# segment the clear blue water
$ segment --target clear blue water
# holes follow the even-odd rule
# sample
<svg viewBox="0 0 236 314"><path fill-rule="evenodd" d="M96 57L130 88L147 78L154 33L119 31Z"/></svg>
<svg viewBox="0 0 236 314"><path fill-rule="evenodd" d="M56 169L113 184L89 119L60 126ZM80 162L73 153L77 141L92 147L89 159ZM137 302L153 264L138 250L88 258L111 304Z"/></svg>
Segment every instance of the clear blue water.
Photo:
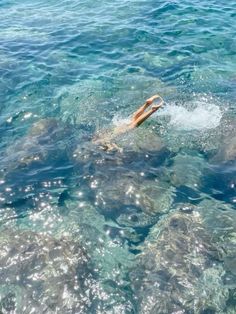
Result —
<svg viewBox="0 0 236 314"><path fill-rule="evenodd" d="M236 158L236 5L235 1L152 1L133 0L119 1L63 0L57 1L29 0L1 0L0 5L0 136L0 313L187 313L191 314L236 313L236 214L235 210ZM91 142L94 133L121 123L150 96L157 93L161 94L166 105L139 128L117 140L117 144L124 152L101 150Z"/></svg>

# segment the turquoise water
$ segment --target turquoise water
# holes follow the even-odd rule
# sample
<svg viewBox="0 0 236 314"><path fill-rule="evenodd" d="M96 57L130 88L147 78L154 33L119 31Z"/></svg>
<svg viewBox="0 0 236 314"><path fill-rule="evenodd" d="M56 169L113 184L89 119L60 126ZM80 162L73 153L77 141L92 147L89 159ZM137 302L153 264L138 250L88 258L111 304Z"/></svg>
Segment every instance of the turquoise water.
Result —
<svg viewBox="0 0 236 314"><path fill-rule="evenodd" d="M216 313L236 314L236 195L235 191L236 177L236 22L236 5L235 1L145 1L138 0L112 1L103 0L96 2L89 0L53 1L35 0L31 1L1 0L0 5L0 135L0 313L167 313L211 314ZM149 97L159 92L165 100L165 106L137 129L118 138L116 144L123 150L107 152L96 147L91 140L94 133L120 124Z"/></svg>

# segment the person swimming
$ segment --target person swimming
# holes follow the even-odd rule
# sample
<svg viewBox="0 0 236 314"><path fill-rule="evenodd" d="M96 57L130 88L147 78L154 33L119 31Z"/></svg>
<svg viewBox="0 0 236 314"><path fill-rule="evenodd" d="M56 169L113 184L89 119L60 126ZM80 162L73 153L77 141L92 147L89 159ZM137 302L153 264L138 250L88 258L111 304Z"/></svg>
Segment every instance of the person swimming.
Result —
<svg viewBox="0 0 236 314"><path fill-rule="evenodd" d="M133 114L129 122L125 123L122 124L116 127L111 131L106 130L101 132L99 132L93 137L92 142L97 145L101 146L102 149L107 150L111 150L115 149L120 150L118 146L113 142L111 142L117 138L117 137L130 131L139 126L146 120L164 104L164 101L161 96L157 94L147 99L145 103L135 112ZM160 98L160 102L157 104L152 105L155 100L156 100Z"/></svg>

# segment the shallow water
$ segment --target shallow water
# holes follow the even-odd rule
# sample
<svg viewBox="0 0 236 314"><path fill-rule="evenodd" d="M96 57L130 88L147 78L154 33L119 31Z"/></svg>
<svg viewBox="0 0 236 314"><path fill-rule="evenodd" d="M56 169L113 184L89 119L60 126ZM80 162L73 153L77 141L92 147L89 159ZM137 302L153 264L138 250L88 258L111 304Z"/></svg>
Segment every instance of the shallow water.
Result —
<svg viewBox="0 0 236 314"><path fill-rule="evenodd" d="M90 0L50 1L37 0L29 1L2 0L0 4L0 94L1 98L0 117L0 280L0 313L11 313L231 313L236 313L236 239L235 185L236 181L236 53L236 3L232 0L222 4L216 1L150 1L132 0L111 2L104 0L96 2ZM117 139L117 144L123 151L104 152L91 142L94 133L126 121L133 111L150 96L159 92L165 100L165 106L139 128Z"/></svg>

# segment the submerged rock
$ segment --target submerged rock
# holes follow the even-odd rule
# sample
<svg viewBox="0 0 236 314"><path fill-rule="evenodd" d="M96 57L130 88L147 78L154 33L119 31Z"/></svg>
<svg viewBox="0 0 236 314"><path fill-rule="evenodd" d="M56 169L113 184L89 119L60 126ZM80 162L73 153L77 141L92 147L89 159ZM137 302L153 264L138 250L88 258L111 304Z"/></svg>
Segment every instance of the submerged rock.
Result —
<svg viewBox="0 0 236 314"><path fill-rule="evenodd" d="M89 267L89 258L83 247L78 242L65 238L57 240L49 236L28 231L14 232L16 231L3 230L0 235L0 265L1 297L0 308L2 312L31 313L84 313L94 306L99 295L99 288Z"/></svg>
<svg viewBox="0 0 236 314"><path fill-rule="evenodd" d="M211 234L212 239L221 249L221 257L224 262L225 270L230 272L234 275L236 280L236 212L233 206L221 201L216 200L212 199L207 199L202 201L199 205L199 209L204 220L205 225Z"/></svg>
<svg viewBox="0 0 236 314"><path fill-rule="evenodd" d="M131 272L131 278L133 290L137 297L137 307L139 313L200 313L220 313L224 311L228 297L228 290L223 283L223 277L224 271L219 259L219 254L215 247L211 242L211 238L204 226L200 215L198 211L182 212L177 211L171 214L160 221L153 229L150 238L146 240L142 254L138 255L136 269Z"/></svg>
<svg viewBox="0 0 236 314"><path fill-rule="evenodd" d="M60 123L55 119L43 119L34 123L26 135L18 140L7 148L6 152L2 160L2 167L6 167L5 172L11 172L18 169L24 168L34 163L38 164L41 162L46 161L46 159L50 158L54 160L59 157L63 153L65 156L66 149L69 145L69 128Z"/></svg>
<svg viewBox="0 0 236 314"><path fill-rule="evenodd" d="M173 190L165 180L162 169L159 164L154 167L155 157L145 160L145 156L133 153L123 155L121 154L117 157L113 154L106 154L100 159L101 156L90 164L88 160L83 169L84 184L88 186L90 197L94 199L94 204L102 214L115 220L123 226L143 227L155 223L158 217L164 213L168 212L171 206L173 199ZM150 162L153 166L150 172Z"/></svg>
<svg viewBox="0 0 236 314"><path fill-rule="evenodd" d="M134 152L144 152L148 154L149 153L162 153L167 150L164 144L161 139L155 131L141 126L141 127L135 129L119 138L117 142L117 145L122 147L125 150L131 150Z"/></svg>
<svg viewBox="0 0 236 314"><path fill-rule="evenodd" d="M236 189L236 160L233 161L214 163L209 164L209 167L202 180L203 191L217 200L224 201L229 203L235 207L236 205L236 193L235 195Z"/></svg>
<svg viewBox="0 0 236 314"><path fill-rule="evenodd" d="M202 178L202 185L204 192L211 195L215 198L219 200L223 200L230 203L235 206L236 176L236 138L235 133L236 121L234 117L227 117L223 120L221 125L222 131L221 138L216 149L208 153L208 167Z"/></svg>
<svg viewBox="0 0 236 314"><path fill-rule="evenodd" d="M42 119L33 124L26 135L20 138L7 148L1 160L1 165L0 174L1 178L0 191L0 203L4 206L9 205L15 208L14 204L19 207L27 203L27 208L34 206L34 200L32 200L33 195L38 193L47 194L52 189L61 188L58 194L58 198L63 190L62 185L63 178L67 176L72 168L72 165L67 155L72 145L71 132L68 127L62 124L55 119ZM44 190L47 186L47 191Z"/></svg>
<svg viewBox="0 0 236 314"><path fill-rule="evenodd" d="M212 159L211 161L215 162L213 163L220 162L224 162L235 161L236 159L236 136L233 137L225 139L224 143L220 148L217 153ZM236 129L236 124L235 127Z"/></svg>
<svg viewBox="0 0 236 314"><path fill-rule="evenodd" d="M173 189L168 187L166 175L161 166L167 157L168 153L160 139L154 132L143 129L137 129L116 142L123 148L123 152L117 151L103 151L91 142L84 145L79 145L73 155L75 160L80 166L79 170L81 179L85 185L90 186L90 193L94 200L94 204L106 215L117 218L120 224L139 227L152 224L156 221L156 217L161 214L168 212L172 203Z"/></svg>
<svg viewBox="0 0 236 314"><path fill-rule="evenodd" d="M213 199L207 199L202 201L199 205L199 209L204 220L204 222L211 236L212 241L217 244L218 248L219 248L224 269L223 280L224 285L228 288L229 292L229 298L227 302L227 307L223 313L235 313L236 307L235 308L236 302L236 213L234 207L224 202Z"/></svg>
<svg viewBox="0 0 236 314"><path fill-rule="evenodd" d="M185 152L183 151L178 154L171 159L171 165L168 169L171 181L172 184L177 187L182 186L187 186L193 188L199 187L200 183L201 177L207 165L202 155L196 153L196 151Z"/></svg>
<svg viewBox="0 0 236 314"><path fill-rule="evenodd" d="M105 185L100 185L97 190L96 198L96 202L99 207L107 215L114 217L119 224L123 226L142 227L153 225L157 220L159 216L169 211L173 200L173 191L165 184L156 179L152 181L139 178L125 177L114 179L107 181Z"/></svg>
<svg viewBox="0 0 236 314"><path fill-rule="evenodd" d="M70 86L66 86L57 91L55 97L60 107L61 114L63 121L68 122L72 124L83 124L91 127L92 125L98 126L99 123L105 121L104 117L108 114L108 101L110 102L109 91L102 80L96 79L92 80L84 79L77 83Z"/></svg>

